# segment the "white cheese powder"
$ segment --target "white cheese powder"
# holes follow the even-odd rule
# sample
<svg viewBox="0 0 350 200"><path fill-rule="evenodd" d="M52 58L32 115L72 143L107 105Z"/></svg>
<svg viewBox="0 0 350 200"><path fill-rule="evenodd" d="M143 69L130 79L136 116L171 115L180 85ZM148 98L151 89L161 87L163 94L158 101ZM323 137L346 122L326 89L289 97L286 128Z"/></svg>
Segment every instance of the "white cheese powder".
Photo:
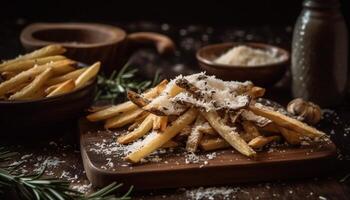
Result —
<svg viewBox="0 0 350 200"><path fill-rule="evenodd" d="M285 56L278 55L278 53L277 49L273 49L270 51L254 48L242 45L233 48L217 58L214 62L220 64L232 65L241 66L253 66L264 65L279 62L285 59Z"/></svg>

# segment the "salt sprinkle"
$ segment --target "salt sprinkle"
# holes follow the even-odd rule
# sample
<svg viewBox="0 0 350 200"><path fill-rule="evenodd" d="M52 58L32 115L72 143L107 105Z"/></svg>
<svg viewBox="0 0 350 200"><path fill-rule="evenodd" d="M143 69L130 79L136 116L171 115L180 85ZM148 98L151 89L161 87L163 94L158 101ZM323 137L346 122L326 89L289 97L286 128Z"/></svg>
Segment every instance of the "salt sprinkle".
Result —
<svg viewBox="0 0 350 200"><path fill-rule="evenodd" d="M233 195L242 189L238 188L240 187L231 188L227 187L213 187L205 188L201 187L196 189L188 190L186 192L186 197L190 198L194 200L200 200L204 199L213 200L217 198L217 197L221 197L223 200L227 200L237 198Z"/></svg>

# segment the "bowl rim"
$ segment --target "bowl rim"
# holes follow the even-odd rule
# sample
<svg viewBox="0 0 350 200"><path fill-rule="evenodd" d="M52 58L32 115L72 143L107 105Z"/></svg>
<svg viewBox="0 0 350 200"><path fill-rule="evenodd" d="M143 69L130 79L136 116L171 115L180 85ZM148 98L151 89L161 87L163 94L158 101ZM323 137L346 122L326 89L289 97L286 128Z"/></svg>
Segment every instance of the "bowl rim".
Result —
<svg viewBox="0 0 350 200"><path fill-rule="evenodd" d="M282 66L290 61L290 53L286 50L277 46L271 45L266 43L252 42L226 42L222 43L219 43L211 44L201 47L196 53L196 60L207 65L214 68L225 69L240 69L245 70L252 69L256 70L260 69L264 69L274 67L284 67ZM210 48L224 46L222 47L233 48L231 47L236 46L239 45L244 45L253 47L260 46L258 47L272 48L276 49L284 55L287 56L283 60L273 63L260 65L250 66L233 65L216 63L200 55L202 52Z"/></svg>
<svg viewBox="0 0 350 200"><path fill-rule="evenodd" d="M108 46L112 44L120 42L126 39L127 33L121 28L105 24L93 23L83 23L70 22L66 23L34 23L27 26L23 29L20 35L20 39L23 44L39 47L48 45L53 44L59 44L63 46L63 47L80 49L85 48L94 48L104 46ZM100 42L88 43L82 43L62 42L46 41L34 37L35 32L46 31L49 30L70 30L97 31L106 33L112 36L105 40Z"/></svg>

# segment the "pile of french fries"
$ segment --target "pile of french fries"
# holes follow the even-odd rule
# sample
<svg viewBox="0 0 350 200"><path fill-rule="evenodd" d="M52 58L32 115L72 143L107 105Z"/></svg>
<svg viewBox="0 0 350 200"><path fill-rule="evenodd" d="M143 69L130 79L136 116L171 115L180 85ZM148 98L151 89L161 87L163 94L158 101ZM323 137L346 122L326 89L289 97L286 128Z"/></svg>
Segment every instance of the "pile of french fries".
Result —
<svg viewBox="0 0 350 200"><path fill-rule="evenodd" d="M165 101L171 99L181 94L186 94L194 98L204 102L203 98L204 94L203 90L195 86L194 82L187 80L186 76L171 80L176 84L170 84L166 79L155 87L141 94L130 91L128 91L128 97L129 101L93 112L86 117L91 122L104 121L104 125L106 129L122 128L128 125L128 131L117 138L118 143L127 145L138 140L145 141L140 148L136 149L125 157L126 160L133 163L137 163L148 155L160 148L175 147L181 144L182 140L188 152L194 153L200 149L204 151L209 151L226 148L233 148L242 154L249 157L253 157L257 154L256 150L261 148L274 141L284 140L293 145L299 144L305 139L313 139L323 137L324 133L304 123L277 111L271 107L265 106L255 101L264 95L265 89L252 84L237 89L236 93L249 99L247 104L241 106L236 109L226 109L224 106L217 110L208 110L190 101L186 102L180 102L183 109L182 113L173 115L165 113L157 103L161 97ZM149 139L145 139L150 132L156 132L156 135Z"/></svg>
<svg viewBox="0 0 350 200"><path fill-rule="evenodd" d="M100 67L100 62L95 63L89 67L80 68L76 67L77 62L62 55L66 50L61 45L50 45L34 51L11 60L5 61L0 64L1 83L0 84L0 99L5 100L31 100L60 95L71 92L84 86L98 74Z"/></svg>

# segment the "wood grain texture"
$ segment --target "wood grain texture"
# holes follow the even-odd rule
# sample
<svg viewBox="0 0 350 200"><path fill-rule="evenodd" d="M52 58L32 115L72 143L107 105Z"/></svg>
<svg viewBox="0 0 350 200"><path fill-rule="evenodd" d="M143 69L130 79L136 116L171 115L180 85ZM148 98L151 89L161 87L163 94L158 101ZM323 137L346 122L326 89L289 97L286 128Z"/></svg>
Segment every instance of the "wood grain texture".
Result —
<svg viewBox="0 0 350 200"><path fill-rule="evenodd" d="M113 181L123 182L127 185L134 185L139 190L181 187L219 185L225 184L286 179L294 179L304 177L310 177L323 174L330 170L336 154L336 147L332 142L326 143L323 142L297 148L287 147L276 147L274 151L270 152L263 151L258 153L257 159L250 159L230 149L216 151L216 157L213 159L203 159L206 157L205 153L198 153L200 160L198 163L190 163L186 164L185 158L182 153L176 152L176 153L160 155L162 159L159 163L150 161L146 163L133 165L126 162L118 156L99 154L91 150L94 145L103 141L112 142L115 140L115 136L123 132L102 131L102 126L90 123L83 118L80 122L80 141L84 167L88 178L94 186L103 186ZM110 159L112 156L113 167L106 168L106 160Z"/></svg>

